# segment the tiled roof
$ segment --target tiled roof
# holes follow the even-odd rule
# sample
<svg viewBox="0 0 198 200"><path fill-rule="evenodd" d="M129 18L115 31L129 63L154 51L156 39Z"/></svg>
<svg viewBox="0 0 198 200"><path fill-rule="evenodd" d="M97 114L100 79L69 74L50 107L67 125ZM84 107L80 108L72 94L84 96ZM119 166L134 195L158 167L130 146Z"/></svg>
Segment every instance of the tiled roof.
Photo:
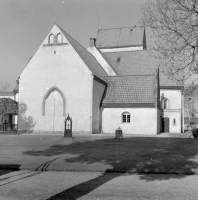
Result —
<svg viewBox="0 0 198 200"><path fill-rule="evenodd" d="M105 53L104 51L103 54L109 61L118 75L134 75L147 74L151 74L155 73L157 67L159 67L159 60L152 55L150 51L142 50L138 51L118 52ZM178 86L178 84L174 82L161 72L160 73L160 86Z"/></svg>
<svg viewBox="0 0 198 200"><path fill-rule="evenodd" d="M138 45L143 45L144 27L129 27L125 28L121 28L105 29L99 29L96 42L96 46L100 48L111 47L133 46Z"/></svg>
<svg viewBox="0 0 198 200"><path fill-rule="evenodd" d="M93 56L91 53L90 53L76 41L62 29L59 27L62 32L69 42L73 47L78 54L85 63L89 69L92 73L94 75L101 79L101 80L106 81L104 77L108 75L106 73L103 69L98 62Z"/></svg>
<svg viewBox="0 0 198 200"><path fill-rule="evenodd" d="M4 91L6 92L0 92L0 96L14 96L14 93L9 91Z"/></svg>
<svg viewBox="0 0 198 200"><path fill-rule="evenodd" d="M110 76L106 77L108 85L105 97L103 101L103 106L109 104L142 104L153 103L155 102L154 95L155 90L154 86L155 82L155 75L151 74L149 75L139 75L119 76Z"/></svg>

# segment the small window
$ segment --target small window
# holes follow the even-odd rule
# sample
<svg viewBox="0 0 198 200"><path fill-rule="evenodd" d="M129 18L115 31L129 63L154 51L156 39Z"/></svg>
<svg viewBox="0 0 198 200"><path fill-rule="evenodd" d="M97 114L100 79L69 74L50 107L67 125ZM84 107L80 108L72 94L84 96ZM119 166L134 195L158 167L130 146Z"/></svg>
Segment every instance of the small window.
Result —
<svg viewBox="0 0 198 200"><path fill-rule="evenodd" d="M165 99L162 99L161 104L161 108L164 109L169 109L169 100L167 98L163 98Z"/></svg>
<svg viewBox="0 0 198 200"><path fill-rule="evenodd" d="M164 99L164 109L168 109L168 100L166 99Z"/></svg>
<svg viewBox="0 0 198 200"><path fill-rule="evenodd" d="M51 44L55 43L54 42L54 36L55 35L51 34L48 39L48 43Z"/></svg>
<svg viewBox="0 0 198 200"><path fill-rule="evenodd" d="M124 112L122 115L122 123L130 123L131 121L131 116L129 112Z"/></svg>
<svg viewBox="0 0 198 200"><path fill-rule="evenodd" d="M57 43L62 43L62 35L59 33L57 36Z"/></svg>
<svg viewBox="0 0 198 200"><path fill-rule="evenodd" d="M119 56L117 59L117 63L120 63L121 59Z"/></svg>
<svg viewBox="0 0 198 200"><path fill-rule="evenodd" d="M173 125L176 125L176 118L173 118Z"/></svg>

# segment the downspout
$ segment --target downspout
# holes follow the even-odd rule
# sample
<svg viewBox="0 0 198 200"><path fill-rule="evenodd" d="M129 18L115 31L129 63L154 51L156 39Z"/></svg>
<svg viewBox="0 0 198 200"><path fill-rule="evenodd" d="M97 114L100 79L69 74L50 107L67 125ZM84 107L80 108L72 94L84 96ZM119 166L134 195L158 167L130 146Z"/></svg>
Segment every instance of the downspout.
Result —
<svg viewBox="0 0 198 200"><path fill-rule="evenodd" d="M184 132L184 93L185 92L181 91L182 92L181 99L181 130L183 134Z"/></svg>
<svg viewBox="0 0 198 200"><path fill-rule="evenodd" d="M102 122L103 118L102 117L103 107L100 107L100 129L101 135L103 133L103 129Z"/></svg>
<svg viewBox="0 0 198 200"><path fill-rule="evenodd" d="M91 88L91 99L92 101L90 111L90 133L93 134L92 131L92 119L93 115L92 117L93 113L93 101L94 95L93 86L94 80L94 76L92 73L92 77L91 81L92 79Z"/></svg>
<svg viewBox="0 0 198 200"><path fill-rule="evenodd" d="M155 104L157 115L157 127L156 134L159 134L160 132L161 127L160 124L160 114L161 116L160 109L160 95L159 80L159 66L156 70L155 79Z"/></svg>
<svg viewBox="0 0 198 200"><path fill-rule="evenodd" d="M103 119L102 114L103 116L103 111L104 107L103 109L102 104L103 100L105 97L107 89L107 85L106 84L104 91L101 101L100 106L100 114L101 116L100 121L100 125L101 135L103 132Z"/></svg>

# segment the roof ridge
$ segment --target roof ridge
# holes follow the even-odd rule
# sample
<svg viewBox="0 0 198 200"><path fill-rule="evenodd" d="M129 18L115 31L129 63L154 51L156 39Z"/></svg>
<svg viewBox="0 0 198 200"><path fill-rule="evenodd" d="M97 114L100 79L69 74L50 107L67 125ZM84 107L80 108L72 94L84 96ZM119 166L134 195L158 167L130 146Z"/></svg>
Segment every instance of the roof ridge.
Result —
<svg viewBox="0 0 198 200"><path fill-rule="evenodd" d="M137 74L127 75L123 75L109 76L104 76L107 77L120 77L133 76L153 76L157 75L153 73L151 74Z"/></svg>
<svg viewBox="0 0 198 200"><path fill-rule="evenodd" d="M139 50L127 51L123 51L115 52L117 51L113 52L102 52L106 54L110 53L114 54L112 53L118 53L116 54L121 53L123 52L124 53L129 52L127 53L138 52L143 52L141 53L146 52L153 52L151 50L143 49L144 50ZM124 48L122 47L116 47L117 49L120 48Z"/></svg>
<svg viewBox="0 0 198 200"><path fill-rule="evenodd" d="M101 30L106 30L119 29L130 28L134 28L138 27L141 28L139 27L144 28L146 26L138 26L134 25L136 26L124 27L122 27L118 28L120 27L115 28L117 27L113 28L108 28L98 29L98 31Z"/></svg>

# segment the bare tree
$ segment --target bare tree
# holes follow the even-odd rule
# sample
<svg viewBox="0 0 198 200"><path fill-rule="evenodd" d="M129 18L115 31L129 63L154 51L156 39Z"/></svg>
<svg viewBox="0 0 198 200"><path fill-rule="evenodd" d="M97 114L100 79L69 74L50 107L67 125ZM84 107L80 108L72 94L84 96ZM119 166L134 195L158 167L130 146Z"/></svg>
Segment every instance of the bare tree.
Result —
<svg viewBox="0 0 198 200"><path fill-rule="evenodd" d="M9 90L8 89L10 88L10 83L8 82L0 82L0 92L4 92Z"/></svg>
<svg viewBox="0 0 198 200"><path fill-rule="evenodd" d="M162 63L167 74L170 76L183 83L185 81L194 75L198 73L198 0L151 0L142 6L142 12L143 16L141 22L152 29L154 37L154 43L152 47L157 52L157 56L162 59Z"/></svg>
<svg viewBox="0 0 198 200"><path fill-rule="evenodd" d="M192 118L194 122L198 114L198 85L190 84L192 85L189 85L184 89L185 103L186 116L190 117L189 118L189 122L190 122L190 118Z"/></svg>

